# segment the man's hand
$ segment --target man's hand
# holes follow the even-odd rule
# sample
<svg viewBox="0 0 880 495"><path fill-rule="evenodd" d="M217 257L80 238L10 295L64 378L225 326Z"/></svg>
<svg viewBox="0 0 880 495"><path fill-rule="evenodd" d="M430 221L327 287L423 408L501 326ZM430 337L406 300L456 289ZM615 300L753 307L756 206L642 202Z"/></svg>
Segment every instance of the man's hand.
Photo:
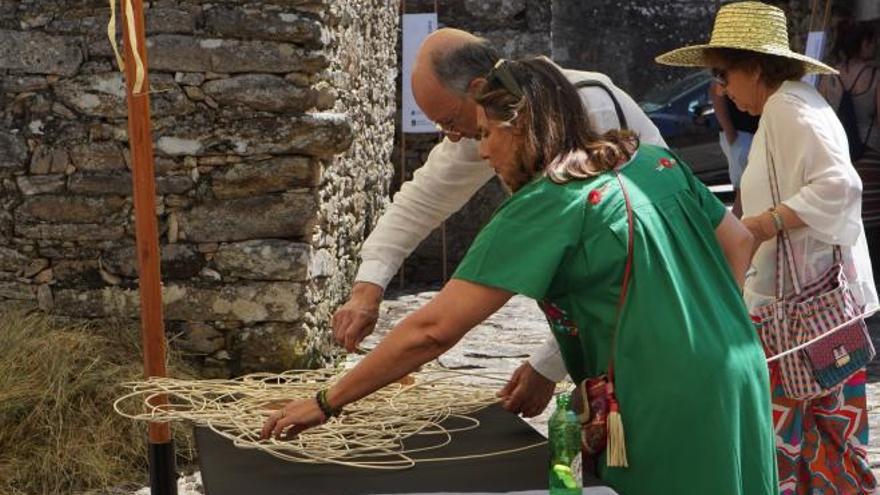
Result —
<svg viewBox="0 0 880 495"><path fill-rule="evenodd" d="M533 417L539 414L544 410L551 399L555 390L555 383L537 372L529 363L525 362L515 370L507 384L496 395L502 399L502 404L505 409L516 414L521 414L525 417Z"/></svg>
<svg viewBox="0 0 880 495"><path fill-rule="evenodd" d="M332 322L334 337L337 343L342 346L349 352L353 352L361 341L374 330L379 314L379 307L384 292L381 286L365 282L356 282L352 289L350 299L333 314Z"/></svg>

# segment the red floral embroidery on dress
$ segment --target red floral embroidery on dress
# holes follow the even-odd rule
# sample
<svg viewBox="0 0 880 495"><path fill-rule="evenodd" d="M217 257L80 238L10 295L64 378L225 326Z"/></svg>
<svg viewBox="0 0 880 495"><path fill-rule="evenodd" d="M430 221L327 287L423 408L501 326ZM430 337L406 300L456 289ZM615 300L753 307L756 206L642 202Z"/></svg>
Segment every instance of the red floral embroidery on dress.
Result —
<svg viewBox="0 0 880 495"><path fill-rule="evenodd" d="M591 205L597 205L603 198L605 192L607 188L607 184L606 184L592 190L588 193L587 200Z"/></svg>
<svg viewBox="0 0 880 495"><path fill-rule="evenodd" d="M658 165L655 170L660 170L667 169L671 168L677 163L675 159L672 159L664 157L658 160Z"/></svg>
<svg viewBox="0 0 880 495"><path fill-rule="evenodd" d="M550 301L545 300L538 303L545 315L553 331L570 336L578 336L578 326L567 316L566 312Z"/></svg>

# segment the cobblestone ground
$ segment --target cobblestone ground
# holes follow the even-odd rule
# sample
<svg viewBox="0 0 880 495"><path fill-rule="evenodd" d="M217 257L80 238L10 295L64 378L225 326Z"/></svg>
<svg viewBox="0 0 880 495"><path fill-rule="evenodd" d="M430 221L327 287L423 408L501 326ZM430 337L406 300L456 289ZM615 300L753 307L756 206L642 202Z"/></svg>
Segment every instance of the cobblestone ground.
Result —
<svg viewBox="0 0 880 495"><path fill-rule="evenodd" d="M521 296L516 296L488 320L465 336L463 340L449 352L440 358L440 363L445 367L478 370L507 376L526 358L531 350L542 342L549 334L543 315L532 300ZM430 290L401 293L391 293L383 304L376 332L363 343L367 347L372 347L385 332L397 321L429 300L437 292ZM868 449L870 459L876 475L880 478L880 360L876 360L868 366L868 398L869 420L871 434ZM876 347L880 350L880 315L869 319L869 328ZM527 421L536 429L546 435L546 422L552 407L543 414Z"/></svg>

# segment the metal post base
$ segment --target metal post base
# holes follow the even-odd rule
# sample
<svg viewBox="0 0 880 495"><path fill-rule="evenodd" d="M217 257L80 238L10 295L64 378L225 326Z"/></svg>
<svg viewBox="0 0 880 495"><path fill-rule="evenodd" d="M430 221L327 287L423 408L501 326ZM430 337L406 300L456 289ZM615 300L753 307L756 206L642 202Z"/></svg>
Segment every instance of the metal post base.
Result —
<svg viewBox="0 0 880 495"><path fill-rule="evenodd" d="M177 495L177 482L178 474L176 470L176 462L173 441L167 443L159 444L149 443L150 481L151 495Z"/></svg>

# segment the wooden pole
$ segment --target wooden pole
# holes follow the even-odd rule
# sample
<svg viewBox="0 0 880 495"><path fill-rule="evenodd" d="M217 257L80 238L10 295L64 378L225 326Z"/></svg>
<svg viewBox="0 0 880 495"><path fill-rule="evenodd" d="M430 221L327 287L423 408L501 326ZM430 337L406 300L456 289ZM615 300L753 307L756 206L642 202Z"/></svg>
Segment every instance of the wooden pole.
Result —
<svg viewBox="0 0 880 495"><path fill-rule="evenodd" d="M448 281L448 253L447 234L446 223L445 221L441 223L441 244L442 266L442 285Z"/></svg>
<svg viewBox="0 0 880 495"><path fill-rule="evenodd" d="M161 294L160 260L155 198L154 160L152 144L150 112L149 83L142 0L122 0L126 89L127 96L129 144L133 168L133 197L139 276L140 309L145 377L166 377L166 346ZM151 491L154 495L177 494L174 452L169 423L150 423L149 428ZM167 397L159 396L150 402L156 406L167 405Z"/></svg>
<svg viewBox="0 0 880 495"><path fill-rule="evenodd" d="M441 245L442 267L442 281L441 285L445 285L448 279L448 244L446 224L446 219L441 224ZM434 8L434 13L439 17L438 1L434 0L433 4ZM442 131L439 136L441 142L444 138Z"/></svg>
<svg viewBox="0 0 880 495"><path fill-rule="evenodd" d="M399 167L400 181L400 188L404 185L406 178L406 141L405 134L403 131L403 126L401 121L400 151L400 163ZM399 270L399 289L403 290L405 287L405 269L406 259L405 257L401 264Z"/></svg>
<svg viewBox="0 0 880 495"><path fill-rule="evenodd" d="M829 23L831 15L832 0L826 0L824 16L823 17L822 30L824 31L829 28Z"/></svg>
<svg viewBox="0 0 880 495"><path fill-rule="evenodd" d="M405 133L403 129L403 121L404 117L401 111L400 140L400 161L399 165L400 187L402 187L405 181L406 163L406 142ZM405 286L405 270L406 258L404 258L399 269L399 289L403 289ZM400 4L401 26L401 32L402 34L402 19L406 12L406 0L401 0ZM401 106L403 99L403 86L405 85L405 81L401 80ZM401 54L403 50L402 46L403 42L401 34Z"/></svg>
<svg viewBox="0 0 880 495"><path fill-rule="evenodd" d="M814 31L814 24L815 17L817 13L819 0L812 0L811 7L811 11L809 19L808 32Z"/></svg>

